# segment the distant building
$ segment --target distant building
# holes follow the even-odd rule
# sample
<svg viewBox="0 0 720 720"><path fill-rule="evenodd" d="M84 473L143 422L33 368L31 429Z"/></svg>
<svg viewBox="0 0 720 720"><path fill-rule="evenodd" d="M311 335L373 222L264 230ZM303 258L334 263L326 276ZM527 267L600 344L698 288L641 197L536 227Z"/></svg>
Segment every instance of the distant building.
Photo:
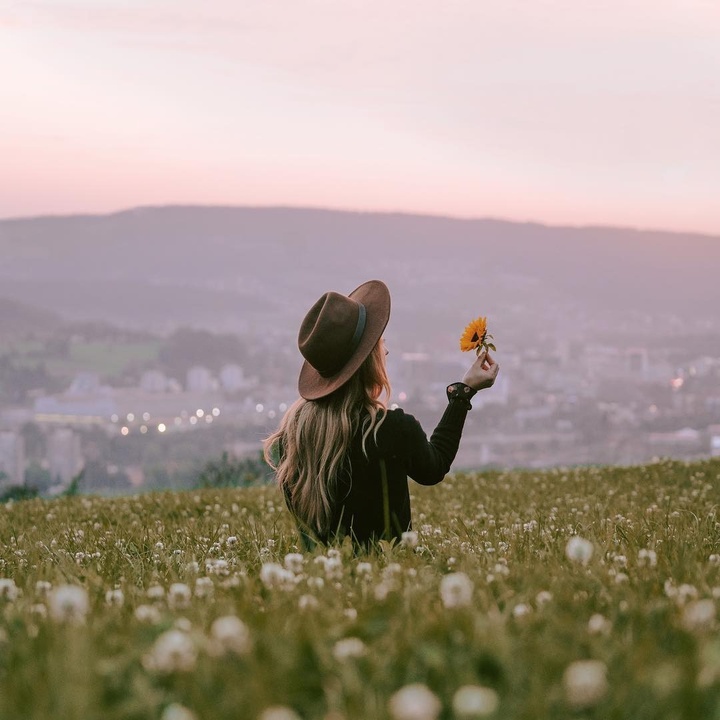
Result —
<svg viewBox="0 0 720 720"><path fill-rule="evenodd" d="M158 370L150 370L143 373L140 382L140 389L145 392L150 393L164 393L168 388L168 380L164 373Z"/></svg>
<svg viewBox="0 0 720 720"><path fill-rule="evenodd" d="M632 376L644 378L647 374L649 369L649 358L647 348L629 348L626 352L627 369Z"/></svg>
<svg viewBox="0 0 720 720"><path fill-rule="evenodd" d="M84 464L79 437L71 428L58 428L52 432L47 441L47 456L50 474L53 482L59 480L66 486L81 470Z"/></svg>
<svg viewBox="0 0 720 720"><path fill-rule="evenodd" d="M720 457L720 425L718 424L708 426L708 430L710 442L710 453L712 457Z"/></svg>
<svg viewBox="0 0 720 720"><path fill-rule="evenodd" d="M214 389L214 383L212 375L208 368L201 366L194 366L188 370L186 380L186 389L190 392L208 392Z"/></svg>
<svg viewBox="0 0 720 720"><path fill-rule="evenodd" d="M245 377L243 369L239 365L233 364L228 364L223 367L220 372L220 381L223 389L228 392L236 392L250 385Z"/></svg>
<svg viewBox="0 0 720 720"><path fill-rule="evenodd" d="M0 431L0 473L4 474L4 479L0 481L0 486L24 485L25 458L24 443L22 436L18 433L11 431Z"/></svg>
<svg viewBox="0 0 720 720"><path fill-rule="evenodd" d="M113 388L101 385L98 376L92 373L79 373L64 393L50 396L38 397L34 402L35 421L42 423L78 424L82 425L102 422L113 415L116 411Z"/></svg>

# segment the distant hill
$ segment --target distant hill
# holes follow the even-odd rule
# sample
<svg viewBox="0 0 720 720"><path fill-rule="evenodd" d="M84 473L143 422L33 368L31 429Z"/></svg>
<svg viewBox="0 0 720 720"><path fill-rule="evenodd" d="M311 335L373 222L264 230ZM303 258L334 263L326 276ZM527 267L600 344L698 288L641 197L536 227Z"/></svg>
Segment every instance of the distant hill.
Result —
<svg viewBox="0 0 720 720"><path fill-rule="evenodd" d="M346 292L367 278L386 279L393 293L395 323L411 322L438 332L448 323L465 322L474 312L502 316L512 312L516 325L581 328L588 317L603 317L612 323L641 313L682 318L714 317L720 304L720 237L599 227L553 227L485 219L469 220L395 213L367 213L291 208L177 207L147 207L101 216L43 217L0 221L0 278L3 296L53 309L72 319L96 318L155 331L189 323L219 330L295 329L304 311L326 288Z"/></svg>
<svg viewBox="0 0 720 720"><path fill-rule="evenodd" d="M9 299L0 297L0 338L13 337L26 337L51 331L62 325L62 319L58 314Z"/></svg>

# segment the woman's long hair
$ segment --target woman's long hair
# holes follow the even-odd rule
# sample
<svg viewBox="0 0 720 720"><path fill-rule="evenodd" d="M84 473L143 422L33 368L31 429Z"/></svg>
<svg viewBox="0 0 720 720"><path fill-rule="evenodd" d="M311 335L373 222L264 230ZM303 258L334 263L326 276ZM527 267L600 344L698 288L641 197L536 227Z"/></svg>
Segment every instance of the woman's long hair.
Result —
<svg viewBox="0 0 720 720"><path fill-rule="evenodd" d="M322 536L329 534L338 477L348 468L351 441L359 427L364 410L368 412L362 421L362 449L367 457L366 442L371 433L376 440L378 430L384 420L391 389L385 366L385 352L383 342L378 342L364 363L345 385L326 397L313 401L300 398L285 413L278 430L264 441L264 456L269 465L274 468L279 484L289 496L292 509L298 520L308 528Z"/></svg>

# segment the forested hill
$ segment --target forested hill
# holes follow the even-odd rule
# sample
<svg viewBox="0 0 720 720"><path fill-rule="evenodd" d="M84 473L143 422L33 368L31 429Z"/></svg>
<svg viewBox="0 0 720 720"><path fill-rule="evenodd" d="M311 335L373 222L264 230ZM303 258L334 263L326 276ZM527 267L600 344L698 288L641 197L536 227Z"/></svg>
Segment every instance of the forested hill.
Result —
<svg viewBox="0 0 720 720"><path fill-rule="evenodd" d="M401 313L425 314L430 324L446 320L442 307L474 305L490 311L523 304L530 308L567 306L580 314L644 312L690 317L711 316L720 305L717 271L720 266L720 237L602 227L552 227L485 219L467 220L421 215L283 208L179 207L137 208L103 216L43 217L0 221L0 276L2 295L52 309L74 318L98 317L135 326L173 326L185 320L228 329L240 315L248 322L282 322L288 307L307 307L323 289L348 291L365 279L379 277L390 283Z"/></svg>

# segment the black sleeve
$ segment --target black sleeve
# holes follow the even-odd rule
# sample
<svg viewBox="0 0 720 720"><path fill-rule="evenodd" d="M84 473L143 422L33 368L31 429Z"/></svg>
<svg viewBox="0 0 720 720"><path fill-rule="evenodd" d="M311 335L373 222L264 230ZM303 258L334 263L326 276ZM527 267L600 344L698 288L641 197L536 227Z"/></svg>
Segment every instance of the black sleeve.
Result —
<svg viewBox="0 0 720 720"><path fill-rule="evenodd" d="M456 456L467 413L471 406L469 400L476 392L470 388L465 392L466 386L461 383L455 383L447 388L448 404L429 441L419 422L411 415L404 415L404 436L408 462L408 475L420 485L434 485L443 480Z"/></svg>

